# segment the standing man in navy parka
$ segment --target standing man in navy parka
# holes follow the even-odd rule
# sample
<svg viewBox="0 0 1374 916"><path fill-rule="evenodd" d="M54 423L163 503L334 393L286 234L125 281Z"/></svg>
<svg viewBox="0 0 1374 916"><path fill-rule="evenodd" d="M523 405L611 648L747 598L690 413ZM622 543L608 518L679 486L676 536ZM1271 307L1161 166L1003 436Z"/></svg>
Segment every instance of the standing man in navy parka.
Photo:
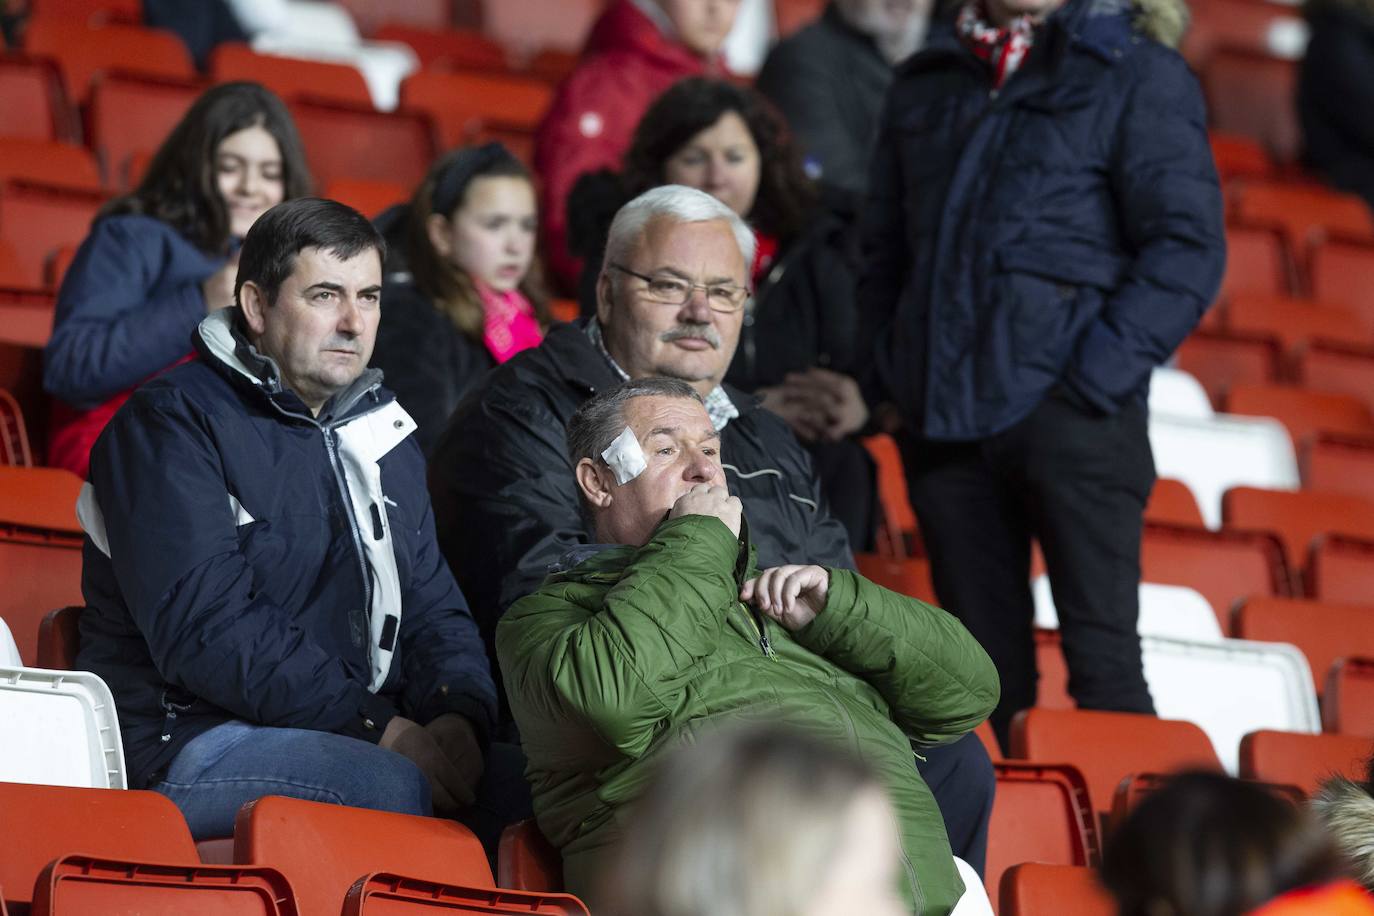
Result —
<svg viewBox="0 0 1374 916"><path fill-rule="evenodd" d="M1224 262L1222 207L1198 84L1172 45L1186 27L1187 11L1178 0L967 0L954 21L900 68L887 100L872 172L863 232L870 265L859 298L875 359L866 395L899 422L911 497L931 558L940 602L966 624L998 665L1003 697L992 722L1005 740L1010 716L1035 702L1036 678L1029 579L1031 539L1042 544L1058 611L1072 694L1081 708L1152 712L1136 630L1141 516L1155 477L1145 411L1150 376L1195 326L1218 288Z"/></svg>
<svg viewBox="0 0 1374 916"><path fill-rule="evenodd" d="M139 388L98 439L78 510L85 531L80 666L103 676L115 694L132 785L161 791L180 806L196 838L230 835L239 805L268 793L416 814L454 813L474 802L495 707L495 689L477 629L436 543L422 455L411 434L416 426L368 366L379 318L383 240L361 214L333 201L299 198L268 210L249 230L241 251L234 306L204 318L193 338L198 358Z"/></svg>

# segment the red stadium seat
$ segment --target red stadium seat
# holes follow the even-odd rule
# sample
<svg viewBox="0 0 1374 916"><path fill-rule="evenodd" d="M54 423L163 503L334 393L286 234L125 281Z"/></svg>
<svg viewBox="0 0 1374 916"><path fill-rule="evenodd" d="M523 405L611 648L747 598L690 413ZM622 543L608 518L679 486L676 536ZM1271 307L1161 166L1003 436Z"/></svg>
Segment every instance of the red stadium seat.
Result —
<svg viewBox="0 0 1374 916"><path fill-rule="evenodd" d="M1278 338L1287 351L1311 340L1333 341L1358 345L1374 343L1360 318L1354 311L1340 306L1284 297L1269 297L1237 294L1228 301L1225 314L1226 327L1233 330L1273 335Z"/></svg>
<svg viewBox="0 0 1374 916"><path fill-rule="evenodd" d="M244 806L236 816L234 861L275 867L286 876L297 893L302 913L338 913L350 888L361 876L380 870L401 870L423 880L486 887L493 885L492 873L478 839L465 827L451 820L382 812L268 795Z"/></svg>
<svg viewBox="0 0 1374 916"><path fill-rule="evenodd" d="M1036 707L1055 710L1068 710L1078 708L1068 691L1068 673L1066 660L1063 655L1060 631L1036 628L1033 634L1039 678L1037 688Z"/></svg>
<svg viewBox="0 0 1374 916"><path fill-rule="evenodd" d="M1280 232L1273 229L1228 226L1225 233L1227 246L1227 264L1219 295L1224 300L1235 294L1252 294L1278 296L1287 295L1291 288L1288 265L1285 258L1284 239Z"/></svg>
<svg viewBox="0 0 1374 916"><path fill-rule="evenodd" d="M191 80L197 75L185 45L172 32L129 25L108 25L93 27L69 20L40 18L30 23L25 36L25 47L29 53L52 57L57 61L68 97L78 103L86 101L94 76L107 71L120 71Z"/></svg>
<svg viewBox="0 0 1374 916"><path fill-rule="evenodd" d="M989 839L984 881L990 897L996 894L1004 873L1012 866L1027 862L1087 867L1096 865L1099 857L1098 829L1083 775L1073 765L1005 762L995 764L996 790L989 827Z"/></svg>
<svg viewBox="0 0 1374 916"><path fill-rule="evenodd" d="M395 182L379 180L337 179L324 188L320 195L344 203L371 218L376 216L393 205L409 202L410 190Z"/></svg>
<svg viewBox="0 0 1374 916"><path fill-rule="evenodd" d="M1330 240L1313 249L1311 261L1312 287L1313 295L1321 300L1336 303L1355 310L1370 331L1374 334L1374 244Z"/></svg>
<svg viewBox="0 0 1374 916"><path fill-rule="evenodd" d="M554 2L526 3L483 1L482 31L490 38L520 56L542 49L556 49L574 53L581 52L595 20L605 5L605 0L558 0Z"/></svg>
<svg viewBox="0 0 1374 916"><path fill-rule="evenodd" d="M98 25L114 22L136 25L142 21L142 8L139 0L30 0L30 14L33 19L54 19Z"/></svg>
<svg viewBox="0 0 1374 916"><path fill-rule="evenodd" d="M379 26L384 22L393 22L424 29L442 29L452 25L455 11L452 0L388 0L384 4L373 0L339 0L339 4L349 11L363 34L382 38Z"/></svg>
<svg viewBox="0 0 1374 916"><path fill-rule="evenodd" d="M1277 337L1270 334L1217 329L1196 331L1186 339L1177 351L1177 367L1190 373L1202 384L1214 406L1219 408L1233 384L1265 384L1280 381L1282 368L1282 348Z"/></svg>
<svg viewBox="0 0 1374 916"><path fill-rule="evenodd" d="M0 782L0 831L10 839L0 860L0 882L9 903L30 903L36 879L53 859L81 849L87 855L197 865L195 844L178 808L166 797L155 792L61 787Z"/></svg>
<svg viewBox="0 0 1374 916"><path fill-rule="evenodd" d="M562 82L575 68L580 58L578 54L564 50L547 48L533 56L527 65L526 72L531 76L556 85Z"/></svg>
<svg viewBox="0 0 1374 916"><path fill-rule="evenodd" d="M1145 518L1147 522L1152 522L1188 526L1204 527L1204 522L1199 508L1191 490L1182 481L1166 478L1160 478L1155 483L1145 510Z"/></svg>
<svg viewBox="0 0 1374 916"><path fill-rule="evenodd" d="M792 33L818 19L824 10L825 4L824 0L773 0L775 19L779 37L786 37ZM993 886L989 896L996 900L995 892L997 887Z"/></svg>
<svg viewBox="0 0 1374 916"><path fill-rule="evenodd" d="M83 603L81 588L82 537L75 515L75 504L82 482L74 475L61 469L0 466L0 617L6 621L26 663L33 664L37 658L39 628L44 615L53 608Z"/></svg>
<svg viewBox="0 0 1374 916"><path fill-rule="evenodd" d="M1004 757L1000 743L989 721L985 720L975 728L974 733L983 745L990 759L994 761L1002 761Z"/></svg>
<svg viewBox="0 0 1374 916"><path fill-rule="evenodd" d="M410 75L401 85L401 102L404 107L430 114L438 125L445 146L457 146L469 141L479 126L508 126L531 131L539 124L552 101L553 89L544 81L523 76L468 72L442 72L424 71Z"/></svg>
<svg viewBox="0 0 1374 916"><path fill-rule="evenodd" d="M79 606L68 606L51 611L45 615L40 624L37 646L37 667L53 670L77 670L76 658L80 645L79 620L85 608Z"/></svg>
<svg viewBox="0 0 1374 916"><path fill-rule="evenodd" d="M526 819L506 827L501 834L498 851L497 883L500 887L533 892L561 892L564 888L563 865L560 853L544 836L533 819Z"/></svg>
<svg viewBox="0 0 1374 916"><path fill-rule="evenodd" d="M1305 487L1323 491L1345 493L1374 501L1374 439L1366 437L1354 437L1331 435L1318 435L1306 442L1300 454L1302 477Z"/></svg>
<svg viewBox="0 0 1374 916"><path fill-rule="evenodd" d="M1068 761L1083 773L1096 811L1105 819L1119 782L1133 772L1169 772L1192 767L1222 768L1208 735L1192 722L1160 719L1149 715L1088 710L1050 710L1036 707L1016 714L1011 725L1010 757L1017 759Z"/></svg>
<svg viewBox="0 0 1374 916"><path fill-rule="evenodd" d="M371 874L351 887L344 904L342 916L404 916L409 913L457 916L503 916L507 914L528 914L532 916L588 916L588 909L574 896L563 894L540 894L509 890L493 890L437 884L390 874Z"/></svg>
<svg viewBox="0 0 1374 916"><path fill-rule="evenodd" d="M1374 540L1337 535L1330 535L1320 539L1312 548L1308 559L1307 594L1325 601L1357 603L1367 602L1374 593Z"/></svg>
<svg viewBox="0 0 1374 916"><path fill-rule="evenodd" d="M1204 595L1212 606L1224 633L1230 633L1232 607L1240 600L1252 595L1287 595L1292 593L1292 577L1280 542L1271 534L1203 530L1189 527L1148 524L1143 535L1141 557L1142 581L1190 587Z"/></svg>
<svg viewBox="0 0 1374 916"><path fill-rule="evenodd" d="M1238 49L1267 57L1290 58L1300 56L1306 37L1305 26L1296 10L1276 4L1249 2L1245 0L1208 0L1193 9L1188 31L1180 45L1180 51L1196 71L1204 71L1212 54L1219 49Z"/></svg>
<svg viewBox="0 0 1374 916"><path fill-rule="evenodd" d="M1137 773L1124 778L1118 786L1113 800L1106 835L1110 837L1135 808L1148 796L1166 785L1171 780L1169 775L1153 773ZM1252 783L1297 806L1304 805L1307 795L1296 786L1272 783Z"/></svg>
<svg viewBox="0 0 1374 916"><path fill-rule="evenodd" d="M1360 736L1298 733L1266 730L1246 734L1240 744L1239 774L1244 778L1294 785L1309 795L1313 794L1324 780L1332 775L1344 775L1355 780L1361 780L1366 771L1366 764L1374 748L1374 741Z"/></svg>
<svg viewBox="0 0 1374 916"><path fill-rule="evenodd" d="M1231 217L1240 225L1278 230L1283 234L1295 263L1305 270L1310 250L1333 236L1358 239L1374 239L1374 218L1362 198L1309 184L1254 182L1240 186L1235 194ZM1271 101L1266 101L1266 109L1271 115L1274 109ZM1275 98L1293 98L1291 94ZM1281 116L1274 123L1283 122Z"/></svg>
<svg viewBox="0 0 1374 916"><path fill-rule="evenodd" d="M1323 691L1328 672L1335 661L1349 655L1374 657L1374 604L1350 605L1303 599L1275 598L1251 598L1238 608L1235 617L1235 635L1242 639L1290 643L1297 646L1307 658L1318 694Z"/></svg>
<svg viewBox="0 0 1374 916"><path fill-rule="evenodd" d="M917 521L909 499L906 478L900 452L896 443L890 435L881 434L864 438L863 443L876 467L880 504L882 512L878 542L879 548L890 556L908 556L917 537Z"/></svg>
<svg viewBox="0 0 1374 916"><path fill-rule="evenodd" d="M855 554L858 571L871 581L890 590L933 604L938 603L931 580L930 562L923 558L894 558L873 554Z"/></svg>
<svg viewBox="0 0 1374 916"><path fill-rule="evenodd" d="M1322 704L1323 727L1326 732L1360 736L1374 739L1374 658L1348 657L1337 660L1328 672Z"/></svg>
<svg viewBox="0 0 1374 916"><path fill-rule="evenodd" d="M1301 139L1297 117L1292 105L1296 84L1296 64L1291 61L1275 59L1267 54L1227 49L1218 49L1209 55L1201 76L1212 128L1216 130L1250 137L1260 142L1275 159L1283 164L1297 159Z"/></svg>
<svg viewBox="0 0 1374 916"><path fill-rule="evenodd" d="M296 916L300 913L289 884L279 872L270 868L169 864L95 858L87 855L66 855L45 867L35 887L31 916L105 916L112 913L160 914L181 913L214 914L218 916Z"/></svg>
<svg viewBox="0 0 1374 916"><path fill-rule="evenodd" d="M1266 385L1237 385L1232 387L1226 402L1227 412L1234 414L1275 418L1284 424L1294 442L1295 452L1309 438L1319 433L1343 434L1353 436L1374 435L1374 416L1362 401L1350 395L1328 393L1304 389Z"/></svg>
<svg viewBox="0 0 1374 916"><path fill-rule="evenodd" d="M60 72L53 60L7 55L0 57L0 108L7 114L0 122L0 135L37 140L57 140L68 141L76 139L76 120L63 90Z"/></svg>
<svg viewBox="0 0 1374 916"><path fill-rule="evenodd" d="M1117 911L1113 899L1098 881L1095 869L1082 866L1022 863L1007 870L1001 879L999 916L1115 916Z"/></svg>
<svg viewBox="0 0 1374 916"><path fill-rule="evenodd" d="M28 467L34 463L23 412L18 402L9 391L0 387L0 465Z"/></svg>
<svg viewBox="0 0 1374 916"><path fill-rule="evenodd" d="M127 190L136 183L131 173L132 160L139 154L150 154L159 147L199 95L204 87L194 82L116 75L101 80L92 90L88 121L91 133L90 142L101 158L108 187L114 190Z"/></svg>
<svg viewBox="0 0 1374 916"><path fill-rule="evenodd" d="M86 191L99 192L102 188L98 164L91 152L83 147L55 141L0 137L0 180L17 179Z"/></svg>
<svg viewBox="0 0 1374 916"><path fill-rule="evenodd" d="M420 182L437 153L434 128L429 118L419 113L381 113L368 107L295 101L289 107L301 134L314 178L322 187L340 179L358 179L394 182L411 188Z"/></svg>
<svg viewBox="0 0 1374 916"><path fill-rule="evenodd" d="M105 200L103 194L14 180L0 184L0 235L13 249L20 263L25 287L42 288L50 261L61 247L78 243L84 239L97 212Z"/></svg>
<svg viewBox="0 0 1374 916"><path fill-rule="evenodd" d="M215 83L249 80L260 83L284 99L304 98L372 107L372 98L362 74L356 67L330 62L256 53L246 44L231 42L218 45L210 56L210 74Z"/></svg>
<svg viewBox="0 0 1374 916"><path fill-rule="evenodd" d="M1314 538L1324 534L1340 534L1374 539L1374 501L1338 494L1315 491L1287 492L1238 487L1228 491L1223 497L1223 514L1227 528L1254 531L1269 531L1278 535L1294 568L1305 561Z"/></svg>
<svg viewBox="0 0 1374 916"><path fill-rule="evenodd" d="M1297 362L1297 375L1302 385L1318 390L1340 392L1362 398L1370 409L1374 411L1374 346L1358 346L1328 342L1313 342L1300 352Z"/></svg>
<svg viewBox="0 0 1374 916"><path fill-rule="evenodd" d="M1208 135L1218 173L1224 183L1236 178L1266 179L1274 177L1276 169L1271 157L1261 144L1250 137L1214 131ZM1232 234L1228 231L1228 244ZM1235 250L1232 245L1231 254Z"/></svg>
<svg viewBox="0 0 1374 916"><path fill-rule="evenodd" d="M409 45L415 52L425 69L444 69L504 72L510 68L505 49L499 44L478 32L472 30L427 28L394 22L389 22L376 30L373 37L379 40L400 42Z"/></svg>

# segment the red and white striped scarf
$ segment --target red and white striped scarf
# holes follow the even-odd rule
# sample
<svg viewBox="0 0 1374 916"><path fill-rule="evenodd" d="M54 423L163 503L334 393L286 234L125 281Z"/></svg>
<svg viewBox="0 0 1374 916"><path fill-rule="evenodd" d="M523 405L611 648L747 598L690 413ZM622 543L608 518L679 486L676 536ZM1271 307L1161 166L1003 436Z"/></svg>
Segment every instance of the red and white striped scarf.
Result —
<svg viewBox="0 0 1374 916"><path fill-rule="evenodd" d="M999 28L989 23L984 3L980 0L972 0L963 6L956 20L956 29L961 39L978 58L988 63L992 71L994 88L1000 88L1024 61L1033 46L1034 36L1034 24L1029 15L1017 16L1007 27Z"/></svg>

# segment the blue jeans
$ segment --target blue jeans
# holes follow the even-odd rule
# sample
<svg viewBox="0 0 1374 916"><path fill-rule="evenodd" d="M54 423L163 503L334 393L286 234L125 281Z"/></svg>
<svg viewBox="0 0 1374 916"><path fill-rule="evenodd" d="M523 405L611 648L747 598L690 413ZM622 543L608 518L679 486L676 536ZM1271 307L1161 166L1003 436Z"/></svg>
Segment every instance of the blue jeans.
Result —
<svg viewBox="0 0 1374 916"><path fill-rule="evenodd" d="M170 798L182 812L196 840L232 836L236 812L245 803L269 794L402 813L429 816L432 812L428 780L409 759L361 740L319 731L260 726L230 720L192 739L174 758L164 780L150 788Z"/></svg>

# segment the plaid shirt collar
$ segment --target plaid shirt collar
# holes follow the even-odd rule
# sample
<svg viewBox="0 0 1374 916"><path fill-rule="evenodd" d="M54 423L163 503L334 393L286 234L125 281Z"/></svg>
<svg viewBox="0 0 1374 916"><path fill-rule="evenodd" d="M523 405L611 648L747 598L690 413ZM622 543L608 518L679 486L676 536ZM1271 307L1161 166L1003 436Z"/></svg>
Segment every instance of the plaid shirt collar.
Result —
<svg viewBox="0 0 1374 916"><path fill-rule="evenodd" d="M705 405L709 418L717 432L722 431L730 421L739 416L739 411L723 388L718 385L704 399ZM587 323L586 334L621 380L629 382L630 376L616 362L606 349L598 320L594 318Z"/></svg>

